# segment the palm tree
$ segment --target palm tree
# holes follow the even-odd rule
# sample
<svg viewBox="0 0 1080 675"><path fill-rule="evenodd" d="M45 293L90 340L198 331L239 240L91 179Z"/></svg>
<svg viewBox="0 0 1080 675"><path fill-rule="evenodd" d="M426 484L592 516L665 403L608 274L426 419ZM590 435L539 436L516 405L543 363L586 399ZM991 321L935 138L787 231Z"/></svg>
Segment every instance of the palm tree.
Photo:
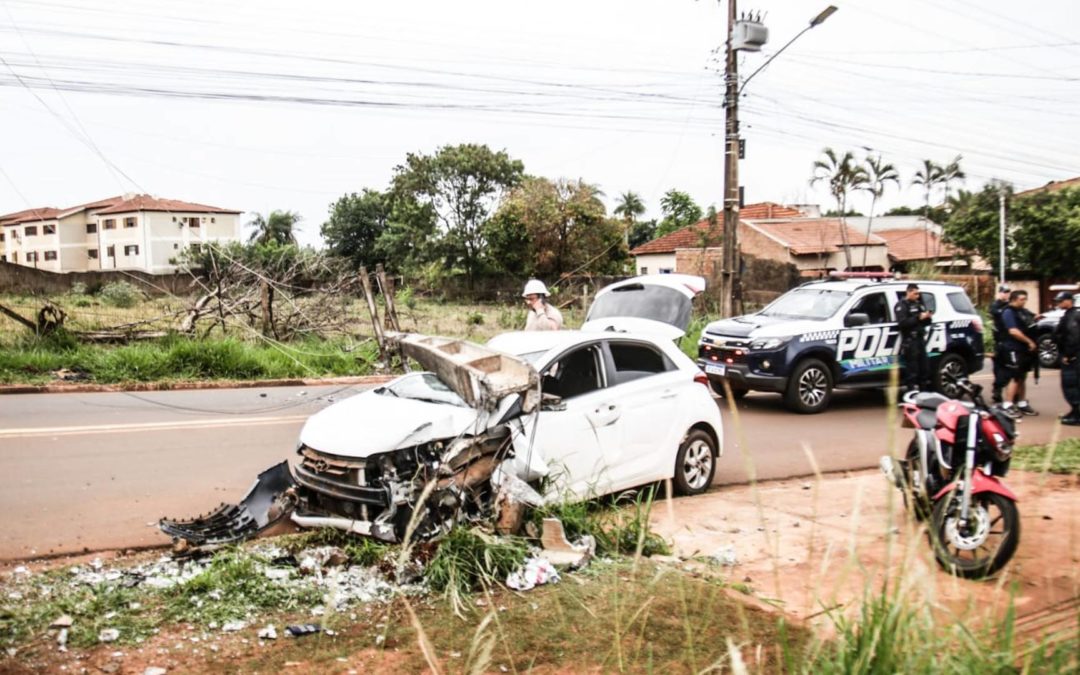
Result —
<svg viewBox="0 0 1080 675"><path fill-rule="evenodd" d="M930 259L929 244L929 212L931 195L935 187L943 182L943 169L931 160L925 159L921 168L917 170L912 180L912 184L923 186L925 193L924 228L924 242L926 259Z"/></svg>
<svg viewBox="0 0 1080 675"><path fill-rule="evenodd" d="M941 182L944 187L944 201L943 206L947 211L950 207L950 187L953 182L963 183L966 175L959 166L963 155L957 155L950 163L941 167ZM934 252L936 257L940 252L941 238L937 242L938 251Z"/></svg>
<svg viewBox="0 0 1080 675"><path fill-rule="evenodd" d="M810 186L822 181L827 183L831 195L836 199L841 222L841 233L847 270L852 266L850 246L846 224L847 198L850 191L863 188L867 181L866 169L856 163L853 154L849 151L840 156L831 148L824 148L823 158L815 161L813 165L813 176L810 181Z"/></svg>
<svg viewBox="0 0 1080 675"><path fill-rule="evenodd" d="M624 225L624 242L629 250L629 237L630 231L636 221L637 217L645 213L646 209L643 201L638 194L632 191L627 191L620 196L617 204L613 211L615 215L623 216Z"/></svg>
<svg viewBox="0 0 1080 675"><path fill-rule="evenodd" d="M871 235L876 201L883 196L887 183L892 182L899 188L901 184L899 175L895 167L890 163L883 162L880 155L875 157L871 155L866 158L865 162L866 184L860 188L871 194L872 200L868 220L866 236L867 244ZM866 259L868 246L864 246L862 267L866 268Z"/></svg>
<svg viewBox="0 0 1080 675"><path fill-rule="evenodd" d="M294 231L301 218L297 212L274 210L265 218L257 212L255 216L247 225L256 228L249 239L249 243L255 243L264 244L272 242L284 245L297 243Z"/></svg>

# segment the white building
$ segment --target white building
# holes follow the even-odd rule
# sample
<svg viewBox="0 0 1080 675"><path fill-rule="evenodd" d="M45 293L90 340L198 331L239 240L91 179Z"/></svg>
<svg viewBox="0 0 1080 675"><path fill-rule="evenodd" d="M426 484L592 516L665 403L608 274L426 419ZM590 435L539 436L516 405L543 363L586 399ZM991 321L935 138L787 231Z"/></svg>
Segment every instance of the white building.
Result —
<svg viewBox="0 0 1080 675"><path fill-rule="evenodd" d="M227 243L241 240L240 211L144 195L129 194L62 209L47 207L26 210L0 216L0 260L55 272L119 269L139 270L152 273L167 273L177 269L172 262L184 249L210 242Z"/></svg>

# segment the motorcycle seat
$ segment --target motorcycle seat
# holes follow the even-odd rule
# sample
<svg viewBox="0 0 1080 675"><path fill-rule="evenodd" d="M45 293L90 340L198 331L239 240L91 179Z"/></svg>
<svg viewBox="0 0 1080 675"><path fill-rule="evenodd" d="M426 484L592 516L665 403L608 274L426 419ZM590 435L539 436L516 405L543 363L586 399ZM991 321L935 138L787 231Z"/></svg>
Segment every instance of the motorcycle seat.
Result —
<svg viewBox="0 0 1080 675"><path fill-rule="evenodd" d="M915 398L915 404L922 409L935 410L941 405L950 400L950 399L940 393L930 392L924 392L918 394Z"/></svg>
<svg viewBox="0 0 1080 675"><path fill-rule="evenodd" d="M919 410L916 416L917 422L922 429L934 429L937 423L936 410L929 408L924 408Z"/></svg>

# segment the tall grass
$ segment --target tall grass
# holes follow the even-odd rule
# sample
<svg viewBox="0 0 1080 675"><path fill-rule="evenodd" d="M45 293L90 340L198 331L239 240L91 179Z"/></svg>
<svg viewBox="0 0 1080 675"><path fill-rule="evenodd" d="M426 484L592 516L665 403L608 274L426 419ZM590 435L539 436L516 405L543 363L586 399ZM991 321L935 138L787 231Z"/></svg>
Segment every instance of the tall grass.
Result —
<svg viewBox="0 0 1080 675"><path fill-rule="evenodd" d="M356 375L368 374L373 371L378 351L373 343L350 344L344 341L311 339L287 344L245 342L234 338L214 339L195 339L177 335L158 340L118 346L84 345L60 333L43 339L21 338L10 341L0 349L0 383L42 382L51 380L53 371L64 369L85 373L91 380L102 383L223 379L237 380Z"/></svg>

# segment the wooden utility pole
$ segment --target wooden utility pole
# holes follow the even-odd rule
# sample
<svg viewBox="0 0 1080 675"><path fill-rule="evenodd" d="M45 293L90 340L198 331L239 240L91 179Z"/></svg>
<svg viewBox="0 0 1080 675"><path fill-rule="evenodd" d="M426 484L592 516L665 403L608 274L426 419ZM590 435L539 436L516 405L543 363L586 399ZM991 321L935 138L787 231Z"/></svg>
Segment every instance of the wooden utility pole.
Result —
<svg viewBox="0 0 1080 675"><path fill-rule="evenodd" d="M725 133L723 227L721 273L721 315L726 318L736 314L736 299L739 269L737 231L739 215L739 180L738 176L739 144L738 102L739 88L736 53L733 42L736 19L736 0L728 0L728 17L725 76Z"/></svg>
<svg viewBox="0 0 1080 675"><path fill-rule="evenodd" d="M380 321L377 307L372 290L369 274L366 267L362 266L359 271L361 281L369 311L375 335L377 341L381 360L385 363L387 358L385 339L383 329Z"/></svg>

